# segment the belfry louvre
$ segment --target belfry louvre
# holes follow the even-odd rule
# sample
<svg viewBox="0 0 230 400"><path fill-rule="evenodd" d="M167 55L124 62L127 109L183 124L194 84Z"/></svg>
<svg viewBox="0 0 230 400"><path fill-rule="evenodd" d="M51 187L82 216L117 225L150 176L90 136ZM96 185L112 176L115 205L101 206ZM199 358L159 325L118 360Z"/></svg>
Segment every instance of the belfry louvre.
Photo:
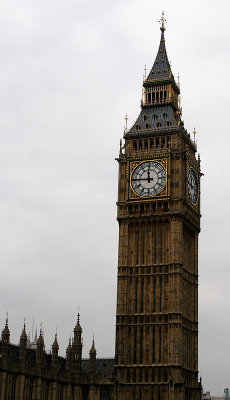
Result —
<svg viewBox="0 0 230 400"><path fill-rule="evenodd" d="M124 138L117 160L119 165L117 215L119 230L115 358L97 358L94 340L87 359L82 359L82 330L78 313L73 340L68 343L65 357L58 356L59 346L56 334L50 355L44 351L43 331L30 343L24 323L19 346L11 344L7 317L0 343L0 400L178 400L197 400L201 398L201 385L198 379L198 237L200 230L200 159L196 155L196 145L186 130L181 117L179 84L175 81L167 55L165 43L165 19L162 13L160 43L157 55L149 74L144 77L141 111L134 125L129 129L125 129Z"/></svg>

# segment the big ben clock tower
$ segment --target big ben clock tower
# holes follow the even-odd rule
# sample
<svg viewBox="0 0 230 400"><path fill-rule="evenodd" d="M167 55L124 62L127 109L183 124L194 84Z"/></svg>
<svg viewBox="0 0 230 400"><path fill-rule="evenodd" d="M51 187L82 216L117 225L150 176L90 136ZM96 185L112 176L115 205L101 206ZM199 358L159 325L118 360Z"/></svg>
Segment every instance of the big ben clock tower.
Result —
<svg viewBox="0 0 230 400"><path fill-rule="evenodd" d="M124 132L125 146L121 148L118 160L119 164L118 206L119 240L115 365L117 389L117 398L123 400L199 400L201 395L200 385L198 381L198 236L200 229L200 161L196 156L196 145L187 132L181 119L181 112L179 99L180 89L173 76L166 52L164 33L165 29L164 13L161 20L161 36L159 48L153 67L143 83L143 95L140 115L131 129Z"/></svg>

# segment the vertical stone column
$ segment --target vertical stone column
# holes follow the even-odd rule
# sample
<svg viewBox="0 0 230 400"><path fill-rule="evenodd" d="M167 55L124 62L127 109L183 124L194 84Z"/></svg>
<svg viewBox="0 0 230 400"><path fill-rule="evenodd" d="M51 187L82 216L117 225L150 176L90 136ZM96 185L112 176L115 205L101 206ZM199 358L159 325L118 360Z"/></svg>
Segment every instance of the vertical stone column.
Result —
<svg viewBox="0 0 230 400"><path fill-rule="evenodd" d="M19 375L17 379L17 385L16 396L16 400L24 400L24 396L25 382L25 375Z"/></svg>
<svg viewBox="0 0 230 400"><path fill-rule="evenodd" d="M36 400L41 400L41 389L42 381L41 377L38 377L37 381L36 394Z"/></svg>
<svg viewBox="0 0 230 400"><path fill-rule="evenodd" d="M6 383L7 377L7 373L5 372L3 372L0 374L1 384L2 382L1 387L1 395L0 399L3 400L5 400Z"/></svg>

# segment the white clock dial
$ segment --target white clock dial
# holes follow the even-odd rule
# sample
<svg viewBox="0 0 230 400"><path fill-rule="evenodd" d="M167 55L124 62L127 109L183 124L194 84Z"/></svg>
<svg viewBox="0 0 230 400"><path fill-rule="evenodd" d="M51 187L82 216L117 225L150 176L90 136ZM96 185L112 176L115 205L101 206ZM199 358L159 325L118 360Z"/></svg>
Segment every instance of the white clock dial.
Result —
<svg viewBox="0 0 230 400"><path fill-rule="evenodd" d="M143 197L151 197L157 195L164 187L166 183L166 171L163 166L159 163L154 161L146 161L137 166L133 172L131 178L131 185L136 194Z"/></svg>
<svg viewBox="0 0 230 400"><path fill-rule="evenodd" d="M193 169L191 167L188 172L188 189L189 201L190 199L191 203L196 204L198 196L198 191L197 178L195 173Z"/></svg>

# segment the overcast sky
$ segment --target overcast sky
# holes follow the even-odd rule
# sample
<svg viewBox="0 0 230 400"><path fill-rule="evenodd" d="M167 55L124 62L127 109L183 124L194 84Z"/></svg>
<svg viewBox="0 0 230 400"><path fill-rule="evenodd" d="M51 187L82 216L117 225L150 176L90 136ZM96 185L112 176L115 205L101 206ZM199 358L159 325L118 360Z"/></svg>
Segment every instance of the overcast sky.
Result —
<svg viewBox="0 0 230 400"><path fill-rule="evenodd" d="M80 309L84 343L84 357L88 354L94 332L98 357L114 355L118 226L116 220L117 175L118 167L115 159L119 150L119 141L123 134L124 116L127 111L130 127L139 114L143 72L145 63L149 72L155 58L160 41L159 19L164 8L167 21L166 42L168 55L175 76L180 72L184 124L190 133L195 125L204 176L202 180L202 231L200 235L199 262L200 283L199 288L199 369L203 378L204 390L211 390L212 394L222 395L224 388L230 386L230 329L229 194L229 150L230 146L229 113L230 26L229 22L230 0L157 1L153 0L2 0L0 18L0 221L1 263L2 267L0 290L0 329L4 327L5 315L8 310L12 343L18 343L25 315L27 319L27 331L32 332L33 315L36 328L43 324L46 348L49 352L57 326L60 354L64 355L70 334L76 322L78 305Z"/></svg>

